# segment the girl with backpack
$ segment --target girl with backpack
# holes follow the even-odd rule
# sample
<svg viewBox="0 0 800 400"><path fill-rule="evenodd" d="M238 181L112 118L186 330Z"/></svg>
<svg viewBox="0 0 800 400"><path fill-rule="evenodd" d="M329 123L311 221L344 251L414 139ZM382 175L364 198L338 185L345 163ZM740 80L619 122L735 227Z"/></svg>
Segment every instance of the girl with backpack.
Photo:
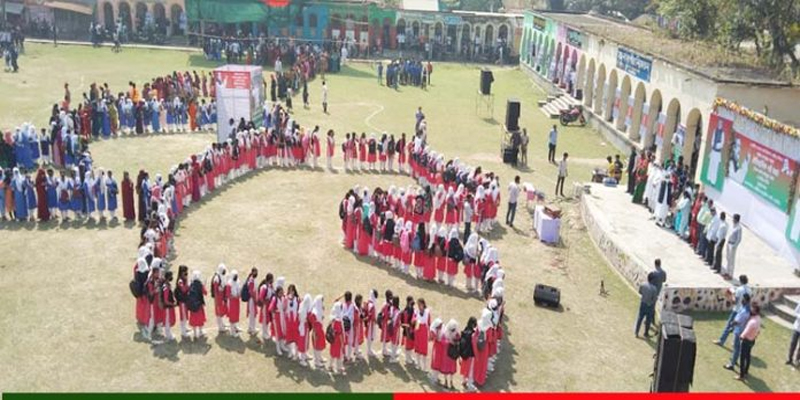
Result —
<svg viewBox="0 0 800 400"><path fill-rule="evenodd" d="M384 132L381 137L378 143L378 149L379 170L382 172L386 171L387 152L388 140L387 134Z"/></svg>
<svg viewBox="0 0 800 400"><path fill-rule="evenodd" d="M364 171L366 167L367 151L367 142L366 135L363 131L360 138L361 139L357 139L358 144L359 162L359 170Z"/></svg>
<svg viewBox="0 0 800 400"><path fill-rule="evenodd" d="M290 284L287 289L286 300L286 343L289 347L290 351L290 359L298 359L298 343L297 345L299 334L299 304L301 300L294 284Z"/></svg>
<svg viewBox="0 0 800 400"><path fill-rule="evenodd" d="M447 232L444 226L441 226L437 233L434 245L434 257L437 274L437 279L438 283L443 284L445 283L444 277L445 275L448 257L448 249L449 249L447 237Z"/></svg>
<svg viewBox="0 0 800 400"><path fill-rule="evenodd" d="M359 255L363 257L368 255L371 238L372 228L369 217L370 215L370 204L366 203L369 199L364 199L365 203L363 206L356 211L356 218L358 219L358 223L356 249Z"/></svg>
<svg viewBox="0 0 800 400"><path fill-rule="evenodd" d="M409 269L412 258L412 254L411 245L415 234L411 220L407 220L403 230L400 235L400 255L399 259L404 274L409 274Z"/></svg>
<svg viewBox="0 0 800 400"><path fill-rule="evenodd" d="M480 273L478 264L479 252L479 237L477 233L471 233L464 248L464 272L466 276L466 290L470 293L476 289L477 281L480 277Z"/></svg>
<svg viewBox="0 0 800 400"><path fill-rule="evenodd" d="M458 325L456 320L451 319L442 331L439 340L439 345L442 352L442 358L440 371L444 378L443 387L454 389L453 376L457 371L457 361L460 356L459 345L461 338L458 331Z"/></svg>
<svg viewBox="0 0 800 400"><path fill-rule="evenodd" d="M436 274L436 250L437 242L436 238L438 230L436 224L432 223L429 229L429 233L427 236L429 242L425 244L426 248L426 263L423 270L423 279L427 281L434 281Z"/></svg>
<svg viewBox="0 0 800 400"><path fill-rule="evenodd" d="M343 364L343 360L345 351L345 344L342 303L337 301L333 305L331 315L331 322L326 329L326 339L330 344L330 355L331 359L329 369L334 375L339 374L344 374L345 372Z"/></svg>
<svg viewBox="0 0 800 400"><path fill-rule="evenodd" d="M178 278L176 283L175 294L176 302L178 306L179 310L180 330L181 336L184 340L190 336L187 329L188 315L188 311L187 304L189 288L188 273L188 267L184 265L180 265L178 271Z"/></svg>
<svg viewBox="0 0 800 400"><path fill-rule="evenodd" d="M402 269L402 250L401 241L405 228L405 220L397 214L398 218L396 221L390 254L390 261L393 268L400 270ZM398 213L399 211L396 207L391 207L396 209Z"/></svg>
<svg viewBox="0 0 800 400"><path fill-rule="evenodd" d="M388 171L393 172L394 170L394 163L396 147L396 142L393 134L389 136L386 148L387 157L388 165Z"/></svg>
<svg viewBox="0 0 800 400"><path fill-rule="evenodd" d="M375 166L377 150L377 142L373 133L368 142L368 152L367 161L369 165L369 171L375 171Z"/></svg>
<svg viewBox="0 0 800 400"><path fill-rule="evenodd" d="M454 284L456 275L458 271L458 264L463 260L464 256L463 248L459 239L458 229L454 226L450 232L447 248L448 252L446 261L445 270L447 277L447 285L452 287Z"/></svg>
<svg viewBox="0 0 800 400"><path fill-rule="evenodd" d="M401 137L396 144L396 149L398 160L398 172L403 173L407 173L406 166L406 146L407 148L406 134L402 132Z"/></svg>
<svg viewBox="0 0 800 400"><path fill-rule="evenodd" d="M268 308L273 295L272 283L273 277L271 273L268 273L263 280L259 283L256 298L256 304L259 310L259 322L261 326L261 340L265 343L271 336L269 328L272 320Z"/></svg>
<svg viewBox="0 0 800 400"><path fill-rule="evenodd" d="M206 320L204 296L208 294L202 282L200 271L194 270L192 274L192 280L189 289L187 301L187 306L189 313L189 324L192 328L195 340L205 336L203 329Z"/></svg>
<svg viewBox="0 0 800 400"><path fill-rule="evenodd" d="M254 267L249 274L244 283L244 285L240 294L242 300L247 302L246 313L248 320L248 334L253 335L257 333L256 327L257 307L257 300L258 292L256 283L256 279L258 275L258 269Z"/></svg>
<svg viewBox="0 0 800 400"><path fill-rule="evenodd" d="M468 386L469 390L469 384L480 386L485 384L488 369L489 349L488 344L491 340L492 316L492 310L484 309L480 319L477 324L477 329L472 336L472 345L474 354L472 372Z"/></svg>
<svg viewBox="0 0 800 400"><path fill-rule="evenodd" d="M391 290L386 290L385 295L385 302L377 316L377 323L381 331L380 339L382 344L382 354L384 358L389 357L389 353L387 350L387 345L391 344L392 334L391 330L393 327L391 321L393 294Z"/></svg>
<svg viewBox="0 0 800 400"><path fill-rule="evenodd" d="M414 318L415 317L414 300L413 296L407 296L405 308L402 311L400 317L400 322L402 329L402 343L404 347L405 365L414 365L415 361L412 355L415 348L415 326L416 322Z"/></svg>
<svg viewBox="0 0 800 400"><path fill-rule="evenodd" d="M314 300L310 311L306 315L307 320L311 337L311 346L314 351L315 368L320 369L324 368L325 361L321 354L325 347L326 338L324 328L323 330L324 312L324 308L323 303L324 299L322 295L317 295Z"/></svg>
<svg viewBox="0 0 800 400"><path fill-rule="evenodd" d="M227 301L226 309L227 313L227 317L230 325L230 331L233 336L238 336L240 331L238 327L238 323L240 318L240 312L241 290L238 278L238 270L233 270L230 278L226 286L225 285L224 297Z"/></svg>
<svg viewBox="0 0 800 400"><path fill-rule="evenodd" d="M287 300L285 296L283 287L285 282L285 278L279 276L276 281L275 292L271 299L267 310L270 315L272 323L272 337L275 344L278 356L282 356L284 350L287 350L285 342L288 316L287 313Z"/></svg>
<svg viewBox="0 0 800 400"><path fill-rule="evenodd" d="M149 318L147 325L145 338L151 340L154 333L158 334L158 326L163 323L163 310L158 307L158 293L161 285L160 264L156 262L157 258L154 258L151 264L151 270L144 287L144 295L147 299L148 302Z"/></svg>
<svg viewBox="0 0 800 400"><path fill-rule="evenodd" d="M387 328L388 338L391 344L391 351L389 357L389 363L398 363L398 347L400 343L401 319L400 298L396 296L392 298L392 303L389 309Z"/></svg>

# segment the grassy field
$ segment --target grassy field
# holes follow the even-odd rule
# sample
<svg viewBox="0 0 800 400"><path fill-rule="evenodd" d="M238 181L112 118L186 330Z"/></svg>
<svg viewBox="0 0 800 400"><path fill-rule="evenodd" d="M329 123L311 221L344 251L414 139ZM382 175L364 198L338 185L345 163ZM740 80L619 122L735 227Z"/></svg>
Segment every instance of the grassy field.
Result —
<svg viewBox="0 0 800 400"><path fill-rule="evenodd" d="M264 348L245 337L242 341L211 333L205 342L152 345L138 341L134 321L134 302L126 288L135 254L139 226L1 223L2 251L0 275L0 391L436 391L418 371L376 361L351 367L346 377L330 377L275 356L273 347ZM488 237L498 248L507 276L508 341L485 389L493 391L647 391L655 342L632 337L638 298L595 249L584 229L576 203L569 199L560 202L565 211L561 246L545 246L531 236L530 215L520 210L516 230L501 225ZM176 243L178 254L172 265L183 264L202 270L206 279L220 261L242 272L253 266L287 277L302 293L325 294L329 311L332 300L346 290L363 293L372 288L425 297L437 317L455 318L462 324L482 307L480 300L403 276L341 250L337 204L346 189L358 184L371 187L412 184L405 176L275 169L254 173L193 206L179 222ZM495 70L495 119L476 112L477 66L435 65L431 90L404 87L398 92L379 86L371 68L356 64L329 78L331 115L321 114L319 82L311 83L311 110L295 109L299 123L335 129L339 138L346 132L412 131L416 108L421 105L428 116L431 146L449 156L497 172L505 183L517 175L551 193L556 169L546 163L546 134L551 122L534 107L542 95L519 69ZM173 70L210 68L200 57L179 52L130 50L115 55L106 49L29 44L18 75L0 74L0 93L15 93L0 97L0 126L8 128L29 120L41 127L53 102L61 97L63 82L70 82L75 98L90 82L107 82L116 91L132 80L139 82ZM756 348L749 384L732 381L732 374L721 368L730 351L710 344L723 326L725 315L699 314L695 325L699 342L694 391L799 391L798 372L782 365L790 332L768 322ZM183 134L107 140L91 145L97 165L115 170L163 172L214 139L210 134ZM517 171L499 162L499 150L504 104L507 97L519 97L523 103L521 124L531 135L530 168ZM570 180L587 180L593 166L603 166L605 156L616 151L589 129L569 128L561 131L558 151L571 154ZM553 311L532 306L532 287L540 281L562 288L563 310ZM597 295L601 279L611 294L605 298Z"/></svg>

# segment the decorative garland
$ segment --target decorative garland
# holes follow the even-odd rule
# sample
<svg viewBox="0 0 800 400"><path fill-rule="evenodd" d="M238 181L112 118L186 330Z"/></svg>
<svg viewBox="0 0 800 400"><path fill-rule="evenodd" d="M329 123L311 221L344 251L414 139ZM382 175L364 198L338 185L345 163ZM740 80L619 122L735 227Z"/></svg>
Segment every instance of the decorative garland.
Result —
<svg viewBox="0 0 800 400"><path fill-rule="evenodd" d="M714 102L713 105L715 109L723 107L742 116L751 120L756 123L773 131L796 138L800 138L800 130L792 126L782 123L757 112L751 110L732 101L723 98L717 97Z"/></svg>

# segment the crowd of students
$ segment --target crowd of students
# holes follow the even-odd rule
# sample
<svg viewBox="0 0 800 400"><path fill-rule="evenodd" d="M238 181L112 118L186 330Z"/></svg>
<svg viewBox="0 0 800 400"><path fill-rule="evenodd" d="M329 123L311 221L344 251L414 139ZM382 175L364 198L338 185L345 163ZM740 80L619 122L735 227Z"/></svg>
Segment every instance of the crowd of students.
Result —
<svg viewBox="0 0 800 400"><path fill-rule="evenodd" d="M319 127L308 132L297 124L280 104L274 104L263 127L257 129L250 121L225 143L212 145L173 168L165 180L158 176L151 182L148 172L140 171L136 184L140 219L144 222L130 288L136 299L136 318L143 337L150 340L159 335L173 341L171 328L178 323L182 337L202 337L206 321L205 298L211 292L218 331L237 335L241 332L238 325L243 307L250 334L258 335L257 321L262 341L273 340L279 355L286 354L306 366L312 361L318 369L324 367L323 351L327 346L331 359L329 367L334 373L344 373L344 363L364 356L361 350L366 342L366 355L374 356L373 343L379 341L384 358L395 363L403 351L406 362L430 373L430 379L451 388L459 364L464 386L471 391L482 385L493 366L502 337L504 273L494 248L475 233L470 234L464 251L465 266L482 274L472 273L474 289L481 289L487 307L460 332L456 320L434 319L423 299L406 298L405 308L401 308L401 298L387 291L385 304L379 306L377 290L369 290L368 299L348 293L334 301L328 325L324 325L324 300L321 295L312 300L310 295L299 296L296 287L269 273L258 282L258 270L254 268L242 281L235 270L227 277L227 269L220 265L206 290L200 271L194 271L190 279L187 266L180 266L176 278L164 260L175 250L172 242L176 220L184 209L228 182L259 168L272 167L315 166L320 155ZM484 175L454 161L447 163L416 138L407 148L411 153L409 170L422 186L439 185L429 201L443 207L448 198L455 199L455 193L446 194L445 187L451 192L455 185L469 185L474 181L495 185L492 174ZM442 215L441 223L458 231L458 217ZM334 131L328 131L328 160L335 154ZM128 217L133 211L132 194L128 193L124 214ZM372 250L381 251L392 260L385 246L374 246ZM437 211L429 208L427 215L435 221Z"/></svg>

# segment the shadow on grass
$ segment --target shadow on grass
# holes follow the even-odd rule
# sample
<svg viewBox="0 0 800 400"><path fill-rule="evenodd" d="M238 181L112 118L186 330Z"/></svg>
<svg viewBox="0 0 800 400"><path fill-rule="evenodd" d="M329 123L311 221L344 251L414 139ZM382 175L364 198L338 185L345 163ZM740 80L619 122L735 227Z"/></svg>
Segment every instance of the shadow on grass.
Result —
<svg viewBox="0 0 800 400"><path fill-rule="evenodd" d="M47 221L0 221L0 230L17 231L39 231L60 230L64 231L71 230L79 230L83 229L90 230L104 230L113 229L123 225L125 229L130 229L135 226L118 220L112 220L108 218L100 219L96 217L92 219L71 219L67 221L63 221L56 218L52 218Z"/></svg>

